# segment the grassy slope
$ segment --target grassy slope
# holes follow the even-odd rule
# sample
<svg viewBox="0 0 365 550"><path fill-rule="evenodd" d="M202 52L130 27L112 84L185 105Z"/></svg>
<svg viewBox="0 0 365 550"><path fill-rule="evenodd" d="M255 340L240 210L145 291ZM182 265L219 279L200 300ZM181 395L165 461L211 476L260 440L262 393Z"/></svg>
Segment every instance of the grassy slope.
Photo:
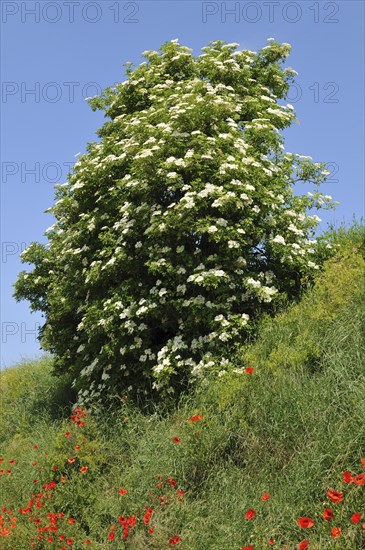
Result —
<svg viewBox="0 0 365 550"><path fill-rule="evenodd" d="M365 510L364 485L342 482L342 473L349 470L353 475L365 472L360 460L365 457L365 283L363 255L347 246L341 256L330 262L314 288L298 303L272 320L263 321L259 338L253 345L243 348L238 366L249 363L255 368L253 374L227 374L200 387L194 395L183 397L174 411L167 412L157 407L155 413L144 414L126 400L117 411L89 411L83 427L69 421L68 396L63 394L63 380L56 382L50 374L51 359L25 364L1 373L0 384L1 395L0 456L5 459L0 468L13 470L1 475L1 505L14 513L2 512L5 527L10 525L10 516L17 517L17 527L0 541L3 548L26 549L34 540L39 548L97 548L162 549L171 547L169 540L176 535L182 537L176 548L191 550L238 550L251 544L258 550L272 547L267 543L272 536L275 541L273 548L295 549L303 539L309 540L311 549L353 550L365 548ZM27 517L40 518L40 527L50 524L46 513L63 511L66 516L58 520L59 532L40 534L45 541L50 535L56 538L53 542L37 541L37 525ZM130 529L128 539L122 540L123 528L118 522L118 516L137 515L137 525ZM43 506L22 514L17 510L27 506L32 494L49 494L50 498L38 497ZM302 515L314 518L315 524L311 529L299 529L296 519ZM328 488L344 492L344 502L332 503L326 495ZM147 506L155 510L147 527L141 521ZM322 512L329 506L336 516L330 521L322 520ZM331 537L331 527L342 527L342 536L336 540ZM353 524L350 519L355 511L363 515L361 523ZM253 520L244 519L244 512L253 508L257 514ZM55 479L57 487L47 491L41 485ZM114 541L108 540L109 527L116 524ZM193 422L187 419L197 414L204 418ZM269 501L261 501L261 494L270 493ZM77 524L68 524L67 517L76 518ZM127 495L118 494L119 488L127 488ZM80 466L90 467L85 474L80 473ZM73 537L73 546L65 544L68 537ZM74 463L68 463L68 457L77 457ZM152 535L147 532L149 527L156 527ZM65 541L57 540L64 533Z"/></svg>

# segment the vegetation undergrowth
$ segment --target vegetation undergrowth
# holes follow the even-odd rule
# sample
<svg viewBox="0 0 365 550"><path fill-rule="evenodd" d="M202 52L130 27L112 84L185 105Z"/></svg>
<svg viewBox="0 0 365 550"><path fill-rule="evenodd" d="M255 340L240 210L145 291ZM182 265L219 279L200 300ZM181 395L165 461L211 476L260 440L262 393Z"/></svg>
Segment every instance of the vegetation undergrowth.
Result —
<svg viewBox="0 0 365 550"><path fill-rule="evenodd" d="M257 339L236 353L236 371L221 371L218 376L203 379L195 390L182 395L173 409L161 403L144 409L131 401L127 394L120 394L118 406L75 408L68 380L51 376L52 358L26 363L1 373L0 464L1 501L0 524L1 547L7 550L29 548L57 550L72 548L159 549L174 547L189 550L259 550L264 548L353 550L365 548L365 519L364 496L365 474L365 278L364 229L359 227L333 236L333 242L341 245L338 253L326 263L314 286L303 295L301 300L275 316L263 318Z"/></svg>

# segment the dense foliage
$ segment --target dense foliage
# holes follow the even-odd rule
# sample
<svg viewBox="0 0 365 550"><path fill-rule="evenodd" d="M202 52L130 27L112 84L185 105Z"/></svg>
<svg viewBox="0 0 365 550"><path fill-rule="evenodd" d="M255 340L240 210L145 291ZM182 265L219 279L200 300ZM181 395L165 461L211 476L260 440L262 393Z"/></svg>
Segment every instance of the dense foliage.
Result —
<svg viewBox="0 0 365 550"><path fill-rule="evenodd" d="M66 184L57 186L55 205L49 209L57 222L48 230L49 245L33 243L22 255L23 261L34 264L34 271L21 273L16 284L15 298L29 300L32 308L43 312L46 321L41 330L41 346L55 354L55 372L71 374L81 403L127 388L130 393L160 391L174 392L177 386L229 367L233 349L248 335L258 315L271 309L276 300L297 295L302 281L315 273L318 243L313 238L319 217L308 212L332 205L331 198L313 189L305 195L293 194L296 182L319 184L326 179L325 165L285 151L281 132L295 120L293 106L282 104L296 71L282 66L291 46L270 41L259 51L237 50L238 44L212 41L198 58L174 39L156 51L143 52L146 61L134 70L127 64L127 80L90 101L92 107L103 109L108 120L98 132L101 142L88 144L87 153L81 156Z"/></svg>
<svg viewBox="0 0 365 550"><path fill-rule="evenodd" d="M336 257L325 263L313 286L300 300L273 318L268 316L261 324L255 344L241 346L242 361L252 364L243 373L229 372L200 381L194 390L181 396L169 412L160 401L148 414L124 394L118 409L90 403L86 410L64 406L70 399L67 376L59 377L57 386L51 373L52 358L25 364L0 372L0 547L5 550L20 549L165 550L260 550L268 548L294 550L352 550L365 548L365 419L365 226L351 232L343 247L343 234L336 235L330 242L340 244Z"/></svg>

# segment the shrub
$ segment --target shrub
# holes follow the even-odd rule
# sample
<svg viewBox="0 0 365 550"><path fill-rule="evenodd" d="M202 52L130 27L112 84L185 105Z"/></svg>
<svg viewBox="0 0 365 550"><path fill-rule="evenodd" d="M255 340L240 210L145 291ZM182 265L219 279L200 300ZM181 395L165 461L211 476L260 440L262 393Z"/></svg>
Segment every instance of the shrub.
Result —
<svg viewBox="0 0 365 550"><path fill-rule="evenodd" d="M57 222L48 230L49 245L34 243L22 254L23 261L35 264L32 272L19 274L14 297L29 300L33 309L42 311L46 320L40 332L42 346L55 355L55 372L72 374L74 388L78 391L79 403L97 400L126 389L132 394L146 394L155 390L173 393L208 370L218 372L232 350L245 339L255 325L256 318L283 298L297 296L303 281L311 278L319 267L313 260L318 254L314 231L319 219L308 210L334 206L330 197L315 191L302 196L292 192L297 181L319 185L328 174L323 163L313 163L309 157L285 152L281 132L296 119L291 105L281 105L296 71L282 66L291 46L272 42L259 51L237 50L237 45L214 40L195 58L189 49L172 40L156 51L143 52L146 61L134 70L127 64L128 79L89 101L93 109L102 108L109 119L98 132L101 142L88 144L87 153L80 157L66 183L57 187L55 204L50 210Z"/></svg>

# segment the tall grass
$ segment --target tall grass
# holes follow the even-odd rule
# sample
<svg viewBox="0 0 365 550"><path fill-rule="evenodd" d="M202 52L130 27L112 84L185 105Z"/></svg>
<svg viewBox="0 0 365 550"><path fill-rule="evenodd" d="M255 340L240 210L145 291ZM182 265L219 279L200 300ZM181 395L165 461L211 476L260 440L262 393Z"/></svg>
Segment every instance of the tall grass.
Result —
<svg viewBox="0 0 365 550"><path fill-rule="evenodd" d="M1 468L12 472L0 475L3 530L8 526L10 534L0 538L3 549L43 548L150 549L179 548L189 550L237 550L252 546L257 550L271 547L293 549L306 539L311 549L357 550L365 547L365 505L363 478L353 476L365 473L361 459L365 457L365 265L361 246L343 247L341 254L329 262L316 284L300 301L272 319L264 319L257 340L237 354L237 366L251 364L254 372L228 373L200 384L193 393L182 395L172 412L157 404L154 410L142 410L122 395L118 408L88 410L83 425L77 425L78 417L69 418L73 396L65 391L69 382L51 376L51 359L25 364L1 373ZM57 520L58 532L36 530L50 525L49 512L66 514ZM344 493L342 502L333 503L327 495L329 488ZM314 519L314 526L308 529L299 527L297 519L304 516ZM334 512L333 520L325 521L322 514L326 507ZM354 482L343 482L343 472L350 472ZM335 539L330 530L341 526L342 534ZM21 513L18 509L27 507L32 497L34 501L29 512ZM355 524L351 518L354 513L362 514L361 522ZM254 519L246 519L245 514L250 509L255 511ZM10 529L10 517L16 517L16 528ZM42 486L56 480L54 489ZM148 507L153 509L152 515L143 517ZM266 492L270 495L267 501L261 498Z"/></svg>

